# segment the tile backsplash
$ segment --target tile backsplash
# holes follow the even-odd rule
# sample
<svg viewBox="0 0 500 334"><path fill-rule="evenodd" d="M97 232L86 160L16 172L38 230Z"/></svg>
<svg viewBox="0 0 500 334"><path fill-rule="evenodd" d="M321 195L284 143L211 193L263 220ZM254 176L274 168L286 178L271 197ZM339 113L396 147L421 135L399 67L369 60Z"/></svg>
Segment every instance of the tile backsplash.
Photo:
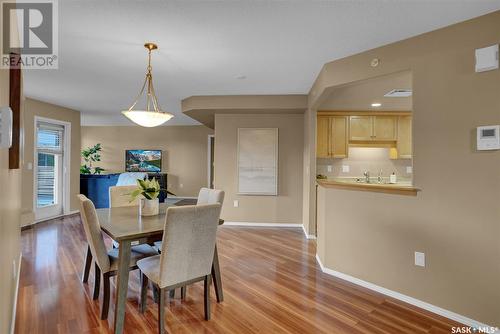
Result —
<svg viewBox="0 0 500 334"><path fill-rule="evenodd" d="M349 147L349 157L344 159L339 159L317 158L317 174L321 174L325 175L329 178L346 177L358 177L363 176L363 172L368 170L373 178L378 176L379 171L382 170L382 176L387 177L394 172L399 178L411 180L412 176L407 167L412 167L412 159L391 160L389 157L389 148L371 148ZM349 166L349 172L343 172L343 166ZM328 168L330 165L331 171Z"/></svg>

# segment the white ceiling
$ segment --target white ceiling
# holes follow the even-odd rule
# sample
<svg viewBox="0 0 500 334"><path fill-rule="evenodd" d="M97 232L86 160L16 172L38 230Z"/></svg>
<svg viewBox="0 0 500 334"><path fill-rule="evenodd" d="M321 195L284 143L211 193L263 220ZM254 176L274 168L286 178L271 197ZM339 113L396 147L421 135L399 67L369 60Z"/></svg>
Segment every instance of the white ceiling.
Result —
<svg viewBox="0 0 500 334"><path fill-rule="evenodd" d="M307 1L186 1L64 0L59 2L60 13L59 70L33 70L25 72L25 94L29 97L80 110L83 125L126 125L130 124L120 113L135 97L144 78L147 54L142 45L146 41L158 42L160 50L153 55L153 72L156 90L162 108L177 115L168 125L198 124L180 112L181 99L194 95L229 94L294 94L307 93L323 64L333 60L429 31L500 9L500 0L420 0ZM236 79L243 74L247 79Z"/></svg>

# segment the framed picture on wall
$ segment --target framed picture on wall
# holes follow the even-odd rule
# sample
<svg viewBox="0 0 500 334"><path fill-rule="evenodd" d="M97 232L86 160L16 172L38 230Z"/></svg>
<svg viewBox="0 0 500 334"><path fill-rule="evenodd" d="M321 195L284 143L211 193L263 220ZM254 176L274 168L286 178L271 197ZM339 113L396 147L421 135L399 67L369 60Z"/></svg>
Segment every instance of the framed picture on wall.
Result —
<svg viewBox="0 0 500 334"><path fill-rule="evenodd" d="M161 172L162 164L162 150L148 150L136 149L134 150L126 150L125 155L125 170L128 172Z"/></svg>
<svg viewBox="0 0 500 334"><path fill-rule="evenodd" d="M238 134L237 157L238 169L238 194L247 195L270 195L274 196L278 195L278 128L238 128Z"/></svg>

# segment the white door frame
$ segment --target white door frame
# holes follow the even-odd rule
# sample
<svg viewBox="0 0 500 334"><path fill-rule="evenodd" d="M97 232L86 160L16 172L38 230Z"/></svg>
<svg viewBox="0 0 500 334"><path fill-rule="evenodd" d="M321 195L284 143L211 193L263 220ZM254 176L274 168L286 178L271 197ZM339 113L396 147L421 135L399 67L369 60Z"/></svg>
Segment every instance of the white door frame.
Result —
<svg viewBox="0 0 500 334"><path fill-rule="evenodd" d="M37 160L37 123L41 121L42 122L50 123L64 126L63 151L63 164L62 168L63 172L62 207L62 215L70 213L70 179L71 147L71 123L64 121L38 116L35 115L34 120L34 133L33 171L33 210L35 217L35 222L42 220L51 219L49 218L40 218L36 216L37 212L37 182L36 178Z"/></svg>
<svg viewBox="0 0 500 334"><path fill-rule="evenodd" d="M210 179L211 173L211 169L215 167L213 166L211 166L211 157L212 153L211 140L213 137L215 141L215 136L216 135L211 134L213 135L208 135L208 139L207 162L207 187L210 188L211 186L211 177ZM214 175L214 188L215 186L215 173ZM215 147L215 142L214 143L214 149Z"/></svg>

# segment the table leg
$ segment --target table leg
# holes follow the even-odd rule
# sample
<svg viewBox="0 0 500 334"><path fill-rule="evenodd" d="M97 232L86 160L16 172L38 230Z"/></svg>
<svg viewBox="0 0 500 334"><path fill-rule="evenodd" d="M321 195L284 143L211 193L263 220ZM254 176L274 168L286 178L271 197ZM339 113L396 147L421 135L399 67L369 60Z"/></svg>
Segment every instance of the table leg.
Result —
<svg viewBox="0 0 500 334"><path fill-rule="evenodd" d="M83 283L87 283L92 263L92 254L90 248L90 246L87 247L86 257L83 274L82 281Z"/></svg>
<svg viewBox="0 0 500 334"><path fill-rule="evenodd" d="M214 255L211 273L213 282L214 282L214 286L216 294L217 302L220 303L223 301L223 294L221 277L219 264L217 246L215 246Z"/></svg>
<svg viewBox="0 0 500 334"><path fill-rule="evenodd" d="M119 243L119 254L117 276L117 288L115 304L114 327L114 334L120 334L123 332L125 317L126 300L128 290L129 268L130 259L131 253L131 240L126 240Z"/></svg>

